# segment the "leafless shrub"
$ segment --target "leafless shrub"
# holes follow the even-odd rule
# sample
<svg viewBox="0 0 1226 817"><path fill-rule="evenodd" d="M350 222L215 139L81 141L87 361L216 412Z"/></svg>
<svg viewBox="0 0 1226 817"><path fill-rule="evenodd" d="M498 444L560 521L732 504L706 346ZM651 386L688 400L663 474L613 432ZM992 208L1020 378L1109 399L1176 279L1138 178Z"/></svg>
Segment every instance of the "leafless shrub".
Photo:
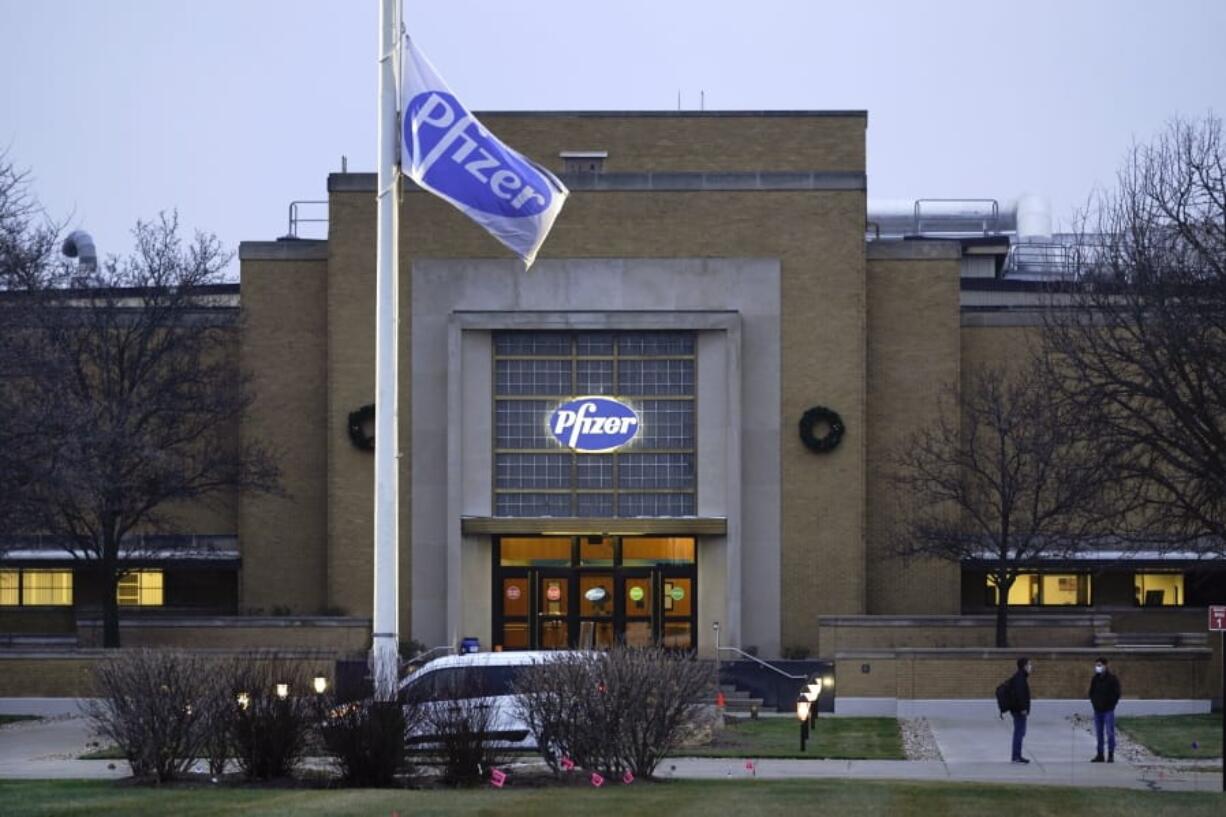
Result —
<svg viewBox="0 0 1226 817"><path fill-rule="evenodd" d="M164 650L135 650L101 661L94 669L94 680L99 697L85 707L98 735L113 742L124 754L135 777L151 777L160 782L172 780L189 769L203 742L205 719L199 702L205 698L210 676L208 660L183 652Z"/></svg>
<svg viewBox="0 0 1226 817"><path fill-rule="evenodd" d="M350 785L367 787L388 786L405 766L405 735L416 728L421 718L421 708L413 704L364 700L340 705L329 709L321 725L321 734L325 747L334 758L344 781Z"/></svg>
<svg viewBox="0 0 1226 817"><path fill-rule="evenodd" d="M260 656L232 663L228 687L234 692L236 702L229 733L239 767L248 778L258 780L286 777L292 774L306 752L313 724L319 715L319 700L309 692L307 674L302 667L268 656ZM285 685L287 694L283 697L278 694L279 685Z"/></svg>
<svg viewBox="0 0 1226 817"><path fill-rule="evenodd" d="M422 704L424 722L421 732L430 753L434 755L442 769L443 778L456 784L470 784L481 780L489 769L502 763L506 758L505 744L495 732L497 717L497 703L469 678L453 682L436 700Z"/></svg>
<svg viewBox="0 0 1226 817"><path fill-rule="evenodd" d="M224 773L227 761L234 753L231 734L238 709L234 684L241 658L226 658L214 661L201 691L199 709L202 731L199 754L206 760L210 775L215 777Z"/></svg>
<svg viewBox="0 0 1226 817"><path fill-rule="evenodd" d="M562 653L526 670L517 685L519 717L528 725L548 765L557 772L562 757L568 757L579 766L609 776L620 776L628 770L638 777L650 777L661 760L699 726L707 711L703 702L709 698L715 682L712 666L656 648L619 647L605 653Z"/></svg>

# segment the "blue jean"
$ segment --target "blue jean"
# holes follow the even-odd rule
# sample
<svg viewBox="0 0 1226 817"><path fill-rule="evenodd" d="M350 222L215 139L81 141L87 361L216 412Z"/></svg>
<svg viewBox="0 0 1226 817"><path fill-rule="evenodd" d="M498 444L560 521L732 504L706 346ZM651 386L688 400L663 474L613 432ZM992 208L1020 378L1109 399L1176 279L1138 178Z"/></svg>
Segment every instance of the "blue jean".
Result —
<svg viewBox="0 0 1226 817"><path fill-rule="evenodd" d="M1011 713L1013 720L1012 753L1012 760L1018 760L1022 758L1022 744L1026 733L1027 721L1027 715L1019 712Z"/></svg>
<svg viewBox="0 0 1226 817"><path fill-rule="evenodd" d="M1097 743L1097 754L1102 757L1104 744L1104 728L1106 732L1108 752L1114 754L1116 741L1115 736L1115 716L1113 710L1105 712L1095 712L1094 718Z"/></svg>

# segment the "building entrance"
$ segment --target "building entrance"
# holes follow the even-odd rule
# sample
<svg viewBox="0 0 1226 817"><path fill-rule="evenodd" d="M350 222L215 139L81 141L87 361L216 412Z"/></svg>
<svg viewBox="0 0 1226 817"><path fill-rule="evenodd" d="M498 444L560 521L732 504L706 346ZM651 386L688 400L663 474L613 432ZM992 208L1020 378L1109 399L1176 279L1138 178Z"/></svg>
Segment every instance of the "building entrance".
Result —
<svg viewBox="0 0 1226 817"><path fill-rule="evenodd" d="M691 537L501 537L494 542L493 635L495 646L506 650L529 649L607 648L616 643L638 646L656 644L673 649L692 649L696 644L697 621L695 540Z"/></svg>

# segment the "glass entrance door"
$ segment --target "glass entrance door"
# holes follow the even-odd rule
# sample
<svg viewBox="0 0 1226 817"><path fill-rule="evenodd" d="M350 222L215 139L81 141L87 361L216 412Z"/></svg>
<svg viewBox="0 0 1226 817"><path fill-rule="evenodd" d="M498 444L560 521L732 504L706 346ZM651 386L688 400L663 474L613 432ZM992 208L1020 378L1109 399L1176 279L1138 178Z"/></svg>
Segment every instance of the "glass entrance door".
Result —
<svg viewBox="0 0 1226 817"><path fill-rule="evenodd" d="M570 624L570 595L570 578L563 573L552 571L535 571L537 582L538 613L536 619L536 647L540 649L564 649L571 643Z"/></svg>
<svg viewBox="0 0 1226 817"><path fill-rule="evenodd" d="M674 649L691 650L696 644L696 569L693 538L569 537L505 538L495 543L493 626L494 645L503 649L605 649L619 642L635 646L658 644Z"/></svg>

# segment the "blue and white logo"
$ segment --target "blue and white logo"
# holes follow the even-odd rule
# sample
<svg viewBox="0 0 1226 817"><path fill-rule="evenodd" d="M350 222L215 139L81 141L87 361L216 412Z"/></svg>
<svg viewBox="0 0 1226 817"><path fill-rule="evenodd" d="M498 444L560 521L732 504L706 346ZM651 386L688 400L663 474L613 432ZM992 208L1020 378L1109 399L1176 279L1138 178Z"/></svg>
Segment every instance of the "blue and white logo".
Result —
<svg viewBox="0 0 1226 817"><path fill-rule="evenodd" d="M553 174L500 141L457 99L421 52L406 38L402 53L401 124L401 171L421 187L450 202L530 265L549 232L569 192L563 183Z"/></svg>
<svg viewBox="0 0 1226 817"><path fill-rule="evenodd" d="M600 396L587 396L573 399L558 406L550 416L549 427L552 434L563 446L581 453L602 453L616 450L632 441L640 428L639 418L633 408L613 398Z"/></svg>
<svg viewBox="0 0 1226 817"><path fill-rule="evenodd" d="M504 146L478 122L451 93L431 90L417 95L408 101L403 123L407 162L431 189L460 204L489 214L516 216L535 216L548 209L554 197L553 186L529 160Z"/></svg>

